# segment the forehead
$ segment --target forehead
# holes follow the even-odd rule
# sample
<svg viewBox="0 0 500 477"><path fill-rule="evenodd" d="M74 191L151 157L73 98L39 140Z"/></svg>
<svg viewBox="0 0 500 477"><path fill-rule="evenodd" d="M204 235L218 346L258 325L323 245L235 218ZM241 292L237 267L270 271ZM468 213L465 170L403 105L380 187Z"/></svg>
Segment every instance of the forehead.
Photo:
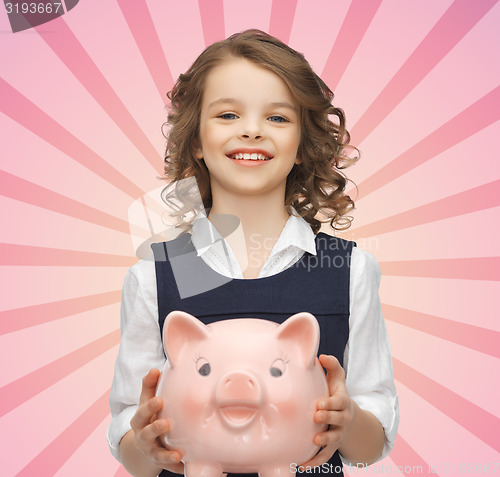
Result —
<svg viewBox="0 0 500 477"><path fill-rule="evenodd" d="M275 73L256 64L244 59L230 59L217 66L208 74L203 95L203 104L206 108L210 103L219 98L234 98L240 101L265 102L274 102L285 101L296 105L294 98L285 82Z"/></svg>

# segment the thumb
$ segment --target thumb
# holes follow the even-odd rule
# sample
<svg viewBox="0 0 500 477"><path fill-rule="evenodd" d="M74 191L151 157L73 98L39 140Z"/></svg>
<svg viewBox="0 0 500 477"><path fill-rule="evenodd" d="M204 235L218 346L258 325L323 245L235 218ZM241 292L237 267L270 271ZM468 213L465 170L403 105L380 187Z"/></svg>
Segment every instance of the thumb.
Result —
<svg viewBox="0 0 500 477"><path fill-rule="evenodd" d="M157 369L151 369L146 376L142 379L142 388L140 398L140 402L141 404L155 397L156 389L159 379L161 372Z"/></svg>
<svg viewBox="0 0 500 477"><path fill-rule="evenodd" d="M345 372L337 358L333 356L329 355L320 355L319 358L320 362L327 372L327 376L326 377L330 395L333 395L336 390L337 390L339 385L345 386Z"/></svg>

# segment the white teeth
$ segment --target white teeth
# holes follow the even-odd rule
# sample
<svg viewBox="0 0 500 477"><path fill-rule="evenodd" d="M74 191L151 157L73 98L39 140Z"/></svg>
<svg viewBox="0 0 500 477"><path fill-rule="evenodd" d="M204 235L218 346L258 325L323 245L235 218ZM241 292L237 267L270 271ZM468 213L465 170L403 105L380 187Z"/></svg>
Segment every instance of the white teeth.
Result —
<svg viewBox="0 0 500 477"><path fill-rule="evenodd" d="M269 160L270 158L260 153L239 153L229 156L234 159L239 160Z"/></svg>

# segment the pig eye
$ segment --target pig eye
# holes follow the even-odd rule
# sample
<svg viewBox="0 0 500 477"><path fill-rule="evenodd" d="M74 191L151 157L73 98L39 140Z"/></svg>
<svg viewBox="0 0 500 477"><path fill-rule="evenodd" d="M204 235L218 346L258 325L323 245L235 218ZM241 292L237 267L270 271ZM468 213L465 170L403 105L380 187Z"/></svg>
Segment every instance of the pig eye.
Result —
<svg viewBox="0 0 500 477"><path fill-rule="evenodd" d="M282 359L276 359L272 364L270 368L270 372L271 376L275 377L279 377L283 375L286 369L286 364L284 360Z"/></svg>
<svg viewBox="0 0 500 477"><path fill-rule="evenodd" d="M196 368L198 373L202 376L207 376L211 373L211 368L209 362L204 358L201 357L196 360Z"/></svg>

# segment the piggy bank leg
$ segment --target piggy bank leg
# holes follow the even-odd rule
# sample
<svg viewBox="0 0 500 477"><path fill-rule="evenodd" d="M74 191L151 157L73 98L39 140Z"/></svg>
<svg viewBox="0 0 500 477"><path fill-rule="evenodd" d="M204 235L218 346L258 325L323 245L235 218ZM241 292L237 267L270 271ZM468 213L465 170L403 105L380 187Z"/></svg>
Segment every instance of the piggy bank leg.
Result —
<svg viewBox="0 0 500 477"><path fill-rule="evenodd" d="M213 463L211 463L187 462L189 463L185 463L184 473L185 477L223 477L223 470L221 466Z"/></svg>
<svg viewBox="0 0 500 477"><path fill-rule="evenodd" d="M295 471L293 465L284 465L279 467L275 467L259 470L259 477L295 477Z"/></svg>

